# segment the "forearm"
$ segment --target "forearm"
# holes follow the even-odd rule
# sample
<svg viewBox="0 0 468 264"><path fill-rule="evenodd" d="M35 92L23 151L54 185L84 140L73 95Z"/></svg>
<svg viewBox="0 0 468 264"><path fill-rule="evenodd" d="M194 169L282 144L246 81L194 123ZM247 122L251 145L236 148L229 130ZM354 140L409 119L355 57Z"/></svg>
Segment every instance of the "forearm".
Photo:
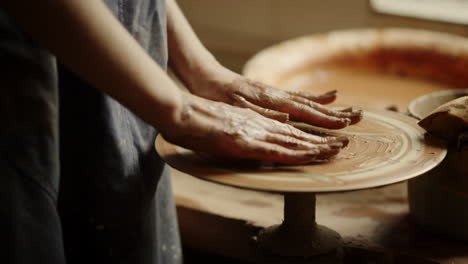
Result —
<svg viewBox="0 0 468 264"><path fill-rule="evenodd" d="M40 1L17 0L13 1L3 1L0 5L15 19L17 23L39 43L47 48L63 62L84 79L115 98L141 117L156 127L160 130L165 130L168 122L175 118L176 110L180 105L180 92L164 71L153 61L115 18L101 1L91 0L46 0Z"/></svg>
<svg viewBox="0 0 468 264"><path fill-rule="evenodd" d="M182 13L175 0L167 0L167 19L169 55L169 62L172 69L183 82L192 90L193 83L198 79L204 75L208 75L212 74L212 71L216 71L220 66L219 64L210 52L206 49L198 38Z"/></svg>

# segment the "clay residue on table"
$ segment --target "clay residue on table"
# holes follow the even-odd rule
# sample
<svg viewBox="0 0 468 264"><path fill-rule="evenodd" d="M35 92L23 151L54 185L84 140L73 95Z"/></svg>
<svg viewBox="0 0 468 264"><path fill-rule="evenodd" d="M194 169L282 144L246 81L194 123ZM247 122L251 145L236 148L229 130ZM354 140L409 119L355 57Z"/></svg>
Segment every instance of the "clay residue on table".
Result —
<svg viewBox="0 0 468 264"><path fill-rule="evenodd" d="M399 215L399 213L391 213L377 207L367 206L359 206L355 207L351 207L347 208L335 213L335 215L340 216L354 218L370 218L378 221L385 220L389 219L396 216L397 218Z"/></svg>

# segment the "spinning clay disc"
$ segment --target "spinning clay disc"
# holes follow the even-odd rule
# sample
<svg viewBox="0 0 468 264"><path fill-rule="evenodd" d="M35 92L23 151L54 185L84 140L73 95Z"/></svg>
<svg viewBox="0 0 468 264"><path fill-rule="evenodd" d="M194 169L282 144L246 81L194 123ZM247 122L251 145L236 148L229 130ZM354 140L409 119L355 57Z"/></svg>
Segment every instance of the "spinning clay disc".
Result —
<svg viewBox="0 0 468 264"><path fill-rule="evenodd" d="M190 175L206 180L237 187L258 190L277 192L315 192L313 193L348 191L376 187L403 181L422 174L439 164L446 155L445 147L430 143L424 134L424 130L417 125L417 120L401 114L382 110L364 111L364 117L362 121L344 129L327 131L336 134L349 136L350 144L335 157L329 161L297 166L259 163L254 165L248 162L228 162L212 159L184 148L169 143L159 136L156 141L156 149L163 159L171 166ZM308 125L302 124L302 129L312 129Z"/></svg>

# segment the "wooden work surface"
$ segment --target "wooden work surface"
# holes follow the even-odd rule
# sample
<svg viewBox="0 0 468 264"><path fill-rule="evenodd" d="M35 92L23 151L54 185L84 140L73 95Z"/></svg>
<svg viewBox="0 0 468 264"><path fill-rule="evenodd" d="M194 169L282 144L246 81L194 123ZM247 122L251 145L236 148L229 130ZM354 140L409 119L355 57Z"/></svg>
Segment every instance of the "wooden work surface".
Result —
<svg viewBox="0 0 468 264"><path fill-rule="evenodd" d="M179 224L183 242L186 246L200 252L227 257L234 259L233 263L248 263L253 257L255 251L250 239L261 228L281 223L283 215L283 200L281 195L239 189L201 180L173 169L173 183L176 200L178 206ZM406 182L381 188L346 193L319 195L317 199L317 221L337 231L343 236L346 246L368 249L390 251L436 260L444 264L468 264L468 243L459 242L443 239L420 230L411 222L407 201ZM415 264L410 262L398 264Z"/></svg>

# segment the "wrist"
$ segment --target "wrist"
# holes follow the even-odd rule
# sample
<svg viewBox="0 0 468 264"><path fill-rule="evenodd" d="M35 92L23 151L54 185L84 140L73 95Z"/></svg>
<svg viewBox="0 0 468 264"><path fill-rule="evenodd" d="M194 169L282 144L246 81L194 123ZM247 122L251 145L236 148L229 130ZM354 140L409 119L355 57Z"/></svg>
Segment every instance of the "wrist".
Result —
<svg viewBox="0 0 468 264"><path fill-rule="evenodd" d="M211 79L223 70L223 66L219 63L213 55L207 51L202 53L197 54L193 54L189 57L185 56L177 56L173 59L171 59L171 68L185 85L191 92L195 92L197 87L198 86L205 81Z"/></svg>
<svg viewBox="0 0 468 264"><path fill-rule="evenodd" d="M223 90L226 84L232 83L239 78L238 74L226 68L218 63L210 65L205 65L201 68L196 71L192 72L188 79L186 84L188 89L194 94L205 97L206 92L210 94L219 92L218 90Z"/></svg>
<svg viewBox="0 0 468 264"><path fill-rule="evenodd" d="M177 138L188 133L192 133L194 131L188 131L185 128L192 114L193 110L193 95L185 92L180 93L179 103L177 105L173 105L168 109L168 114L166 119L162 121L163 125L157 129L165 138L171 142L175 138Z"/></svg>
<svg viewBox="0 0 468 264"><path fill-rule="evenodd" d="M150 106L147 112L146 116L148 116L147 121L155 127L158 131L164 135L172 133L176 124L178 124L184 107L184 92L180 91L177 87L171 89L167 89L167 93L164 93L165 97L160 100L156 101L151 101L148 105Z"/></svg>

